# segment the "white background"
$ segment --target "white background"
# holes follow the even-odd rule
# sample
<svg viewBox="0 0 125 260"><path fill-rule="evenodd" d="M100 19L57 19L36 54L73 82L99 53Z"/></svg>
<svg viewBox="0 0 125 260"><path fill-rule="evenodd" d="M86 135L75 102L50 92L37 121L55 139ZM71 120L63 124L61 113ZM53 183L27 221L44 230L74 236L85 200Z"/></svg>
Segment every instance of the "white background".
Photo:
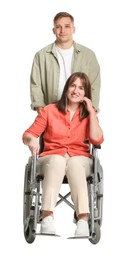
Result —
<svg viewBox="0 0 125 260"><path fill-rule="evenodd" d="M124 175L124 134L125 130L124 123L124 107L125 99L124 94L125 82L124 78L125 44L124 35L125 31L124 27L125 21L123 1L98 0L74 1L67 0L59 1L45 0L47 1L33 0L4 0L0 7L0 133L1 139L0 143L1 151L1 178L0 195L1 201L0 206L1 210L0 219L0 249L1 259L47 259L77 259L79 254L80 259L86 258L95 260L117 258L124 259L124 237L125 229L124 225L125 221L124 184L125 180ZM28 148L22 144L22 133L32 122L37 113L30 110L29 80L32 62L34 56L37 51L55 40L52 30L53 24L53 18L56 13L62 11L66 11L71 13L75 19L76 32L73 39L78 42L94 50L101 67L101 76L102 80L101 91L99 120L104 131L105 141L99 154L104 171L104 193L103 224L101 230L101 240L97 245L93 245L87 240L67 240L66 237L74 232L75 226L72 222L73 212L67 205L58 207L55 212L55 216L59 230L62 234L62 238L48 238L37 236L35 242L29 246L24 239L23 234L22 216L23 214L23 196L24 168L30 154Z"/></svg>

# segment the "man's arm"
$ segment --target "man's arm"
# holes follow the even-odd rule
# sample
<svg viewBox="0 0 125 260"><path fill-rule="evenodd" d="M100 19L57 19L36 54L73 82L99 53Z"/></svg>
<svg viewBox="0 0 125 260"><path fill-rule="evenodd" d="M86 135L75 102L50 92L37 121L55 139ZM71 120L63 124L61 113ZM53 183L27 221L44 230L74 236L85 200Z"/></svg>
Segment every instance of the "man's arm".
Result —
<svg viewBox="0 0 125 260"><path fill-rule="evenodd" d="M92 87L92 103L95 108L97 112L99 112L99 108L100 92L101 83L100 72L100 68L99 64L95 55L94 55L91 61L90 66L90 74L89 76L91 81Z"/></svg>
<svg viewBox="0 0 125 260"><path fill-rule="evenodd" d="M44 107L46 105L44 99L44 95L42 89L41 76L40 69L40 65L39 58L38 54L36 54L33 61L31 73L30 80L30 88L31 104L31 108L34 110L38 110L40 108Z"/></svg>

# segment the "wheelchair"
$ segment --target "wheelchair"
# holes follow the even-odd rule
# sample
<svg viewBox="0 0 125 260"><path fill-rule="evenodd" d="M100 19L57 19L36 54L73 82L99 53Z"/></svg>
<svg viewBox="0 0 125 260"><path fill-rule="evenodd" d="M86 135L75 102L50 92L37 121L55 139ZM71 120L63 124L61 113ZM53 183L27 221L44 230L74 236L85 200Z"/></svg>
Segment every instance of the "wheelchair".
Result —
<svg viewBox="0 0 125 260"><path fill-rule="evenodd" d="M23 204L23 217L24 237L26 242L30 244L34 242L36 235L40 235L40 232L37 231L37 227L41 222L40 218L42 209L42 183L43 179L37 171L36 169L37 159L37 155L33 156L35 157L30 157L25 167L24 185ZM98 156L98 149L102 149L100 145L91 145L91 151L93 162L93 169L91 175L87 179L88 192L89 200L89 209L90 207L89 222L88 220L90 234L88 239L92 244L96 244L100 241L101 235L102 216L103 210L103 169L100 163ZM71 199L69 202L68 197L72 198L71 197L70 189L69 192L63 195L59 192L58 199L56 205L57 207L60 203L64 202L73 209L74 223L77 223L77 218L72 201ZM65 175L62 184L69 184ZM70 238L76 238L75 236ZM81 238L83 237L78 237Z"/></svg>

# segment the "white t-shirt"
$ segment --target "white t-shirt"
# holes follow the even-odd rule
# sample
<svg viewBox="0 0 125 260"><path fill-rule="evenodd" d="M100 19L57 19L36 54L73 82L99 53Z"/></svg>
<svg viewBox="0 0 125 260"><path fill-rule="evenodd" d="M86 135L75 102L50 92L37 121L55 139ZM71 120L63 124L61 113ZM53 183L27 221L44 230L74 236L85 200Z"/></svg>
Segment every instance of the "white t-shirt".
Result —
<svg viewBox="0 0 125 260"><path fill-rule="evenodd" d="M58 98L59 100L61 96L67 79L68 79L71 74L71 66L73 50L74 49L73 46L68 49L62 49L57 46L56 45L57 56L58 54L58 59L60 67L60 72L59 85L58 94Z"/></svg>

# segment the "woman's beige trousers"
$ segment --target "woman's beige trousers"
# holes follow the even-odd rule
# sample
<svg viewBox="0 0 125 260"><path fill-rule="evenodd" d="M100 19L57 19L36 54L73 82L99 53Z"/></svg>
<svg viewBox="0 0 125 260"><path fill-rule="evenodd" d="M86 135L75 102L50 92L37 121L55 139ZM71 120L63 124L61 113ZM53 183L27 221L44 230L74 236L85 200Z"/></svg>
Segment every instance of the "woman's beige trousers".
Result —
<svg viewBox="0 0 125 260"><path fill-rule="evenodd" d="M37 168L40 174L44 176L44 178L42 188L42 208L43 210L54 211L55 206L57 201L59 192L61 187L64 176L66 175L67 177L70 188L71 193L71 197L74 204L74 211L75 209L77 215L84 213L89 213L88 193L87 186L86 177L88 177L92 172L92 159L82 156L74 156L70 157L67 153L65 156L63 156L55 154L53 155L48 155L43 157L39 157L38 159Z"/></svg>

